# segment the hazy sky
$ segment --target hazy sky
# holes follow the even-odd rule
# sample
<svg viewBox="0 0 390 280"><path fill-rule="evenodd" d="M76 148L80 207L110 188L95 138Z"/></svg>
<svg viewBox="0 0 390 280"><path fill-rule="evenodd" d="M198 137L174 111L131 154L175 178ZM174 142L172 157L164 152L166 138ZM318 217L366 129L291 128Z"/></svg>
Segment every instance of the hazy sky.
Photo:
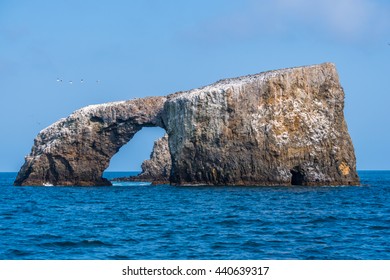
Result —
<svg viewBox="0 0 390 280"><path fill-rule="evenodd" d="M386 0L272 0L245 1L199 0L194 1L144 0L77 1L73 0L0 0L0 129L1 133L0 158L0 171L18 171L33 144L33 140L40 130L77 109L86 105L156 95L164 95L205 85L224 78L256 73L273 69L327 62L335 62L346 94L345 113L350 133L356 150L358 169L390 169L390 74L390 2ZM141 161L149 156L153 141L164 132L157 128L143 130L115 156L110 165L110 170L139 170ZM56 82L58 76L63 82Z"/></svg>

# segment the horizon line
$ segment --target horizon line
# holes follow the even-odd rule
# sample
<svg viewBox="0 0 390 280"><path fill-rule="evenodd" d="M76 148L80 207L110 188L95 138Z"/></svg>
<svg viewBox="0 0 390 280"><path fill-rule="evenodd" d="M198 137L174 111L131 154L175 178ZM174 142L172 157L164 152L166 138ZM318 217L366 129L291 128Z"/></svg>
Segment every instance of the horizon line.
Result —
<svg viewBox="0 0 390 280"><path fill-rule="evenodd" d="M122 173L129 172L142 172L142 170L132 170L128 171L118 170L110 170L106 171L103 171L103 173L108 172L124 172ZM363 171L390 171L390 169L357 169L356 171L358 172ZM20 171L0 171L0 173L17 173Z"/></svg>

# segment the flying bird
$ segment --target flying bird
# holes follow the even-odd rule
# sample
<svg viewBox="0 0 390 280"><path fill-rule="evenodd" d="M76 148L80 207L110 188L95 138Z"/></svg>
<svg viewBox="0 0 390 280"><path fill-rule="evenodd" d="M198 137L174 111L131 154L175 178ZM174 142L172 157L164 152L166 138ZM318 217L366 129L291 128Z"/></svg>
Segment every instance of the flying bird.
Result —
<svg viewBox="0 0 390 280"><path fill-rule="evenodd" d="M73 84L73 81L69 81L69 84Z"/></svg>

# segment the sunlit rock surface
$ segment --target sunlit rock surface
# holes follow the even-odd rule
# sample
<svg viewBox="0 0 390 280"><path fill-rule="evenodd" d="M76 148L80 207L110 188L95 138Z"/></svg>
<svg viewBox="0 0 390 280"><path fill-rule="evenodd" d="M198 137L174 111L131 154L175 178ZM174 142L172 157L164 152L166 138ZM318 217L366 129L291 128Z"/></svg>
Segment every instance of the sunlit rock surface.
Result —
<svg viewBox="0 0 390 280"><path fill-rule="evenodd" d="M15 181L15 185L64 185L68 186L103 185L112 185L109 181L102 177L103 171L109 166L109 162L113 155L135 135L142 127L151 126L162 126L161 114L163 110L163 105L166 99L165 97L152 97L127 101L88 106L76 111L68 117L60 120L40 132L36 138L31 153L27 157Z"/></svg>
<svg viewBox="0 0 390 280"><path fill-rule="evenodd" d="M171 183L181 185L205 184L228 185L341 185L359 184L353 147L343 115L344 95L335 66L329 63L318 65L293 68L273 71L231 79L223 80L209 86L168 96L165 106L164 120L169 137L169 144L172 157L172 166Z"/></svg>
<svg viewBox="0 0 390 280"><path fill-rule="evenodd" d="M325 64L285 69L224 80L202 88L173 94L166 97L156 97L88 106L57 122L39 133L32 149L17 177L14 185L110 185L108 181L102 178L102 173L107 167L112 156L144 126L160 126L168 132L168 145L155 145L151 160L143 164L143 174L153 176L167 175L169 171L163 164L171 160L170 183L179 185L359 185L354 151L344 118L344 95L334 64ZM162 178L153 178L156 182Z"/></svg>

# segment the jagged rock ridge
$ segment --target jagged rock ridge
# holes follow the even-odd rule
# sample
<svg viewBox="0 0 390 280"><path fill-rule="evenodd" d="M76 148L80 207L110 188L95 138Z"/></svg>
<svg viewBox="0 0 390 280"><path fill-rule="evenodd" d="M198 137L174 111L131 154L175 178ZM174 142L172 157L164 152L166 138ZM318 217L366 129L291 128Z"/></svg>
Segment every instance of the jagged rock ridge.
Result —
<svg viewBox="0 0 390 280"><path fill-rule="evenodd" d="M205 184L211 185L320 185L359 184L353 147L343 115L344 95L334 64L326 63L318 65L285 69L230 79L223 80L206 87L163 97L149 98L123 102L95 105L94 110L83 108L64 120L59 121L38 135L31 153L18 175L15 185L41 185L46 182L55 185L97 185L108 184L101 174L108 165L110 158L144 126L159 126L167 130L170 154L157 152L164 146L155 146L154 154L160 154L172 160L170 179L172 184L183 185ZM158 168L149 174L164 174ZM146 163L144 173L148 174Z"/></svg>
<svg viewBox="0 0 390 280"><path fill-rule="evenodd" d="M152 152L149 159L144 161L141 166L142 172L136 176L125 177L115 178L114 181L144 181L153 182L153 184L165 184L169 183L170 176L171 170L171 160L168 142L168 136L166 133L164 136L155 141Z"/></svg>

